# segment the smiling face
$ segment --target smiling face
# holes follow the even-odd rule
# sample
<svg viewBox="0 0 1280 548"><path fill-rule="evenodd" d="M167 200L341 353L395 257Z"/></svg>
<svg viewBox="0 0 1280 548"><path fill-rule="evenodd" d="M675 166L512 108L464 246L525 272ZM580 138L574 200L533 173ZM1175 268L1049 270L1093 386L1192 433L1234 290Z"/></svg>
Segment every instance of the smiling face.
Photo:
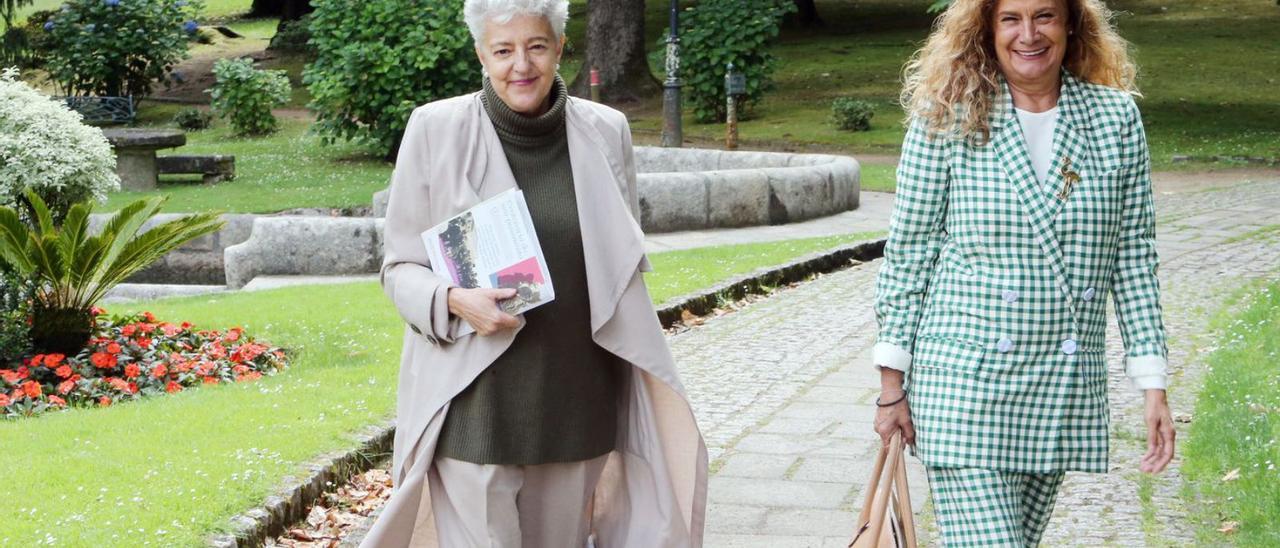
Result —
<svg viewBox="0 0 1280 548"><path fill-rule="evenodd" d="M1069 14L1065 0L999 0L994 10L992 26L994 38L994 47L1000 68L1010 85L1020 89L1037 90L1057 87L1059 74L1067 48Z"/></svg>
<svg viewBox="0 0 1280 548"><path fill-rule="evenodd" d="M504 24L486 20L482 41L476 46L476 52L490 79L495 92L504 103L515 112L535 117L545 112L549 107L547 99L554 81L556 66L563 50L564 38L557 39L550 23L545 17L530 15L516 15Z"/></svg>

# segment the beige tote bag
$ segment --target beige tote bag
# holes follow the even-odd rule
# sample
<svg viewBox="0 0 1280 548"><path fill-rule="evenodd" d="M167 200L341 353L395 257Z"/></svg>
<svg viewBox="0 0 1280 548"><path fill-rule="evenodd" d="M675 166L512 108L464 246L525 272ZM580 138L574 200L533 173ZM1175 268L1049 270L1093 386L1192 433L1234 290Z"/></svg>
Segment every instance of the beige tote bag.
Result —
<svg viewBox="0 0 1280 548"><path fill-rule="evenodd" d="M849 548L916 548L917 543L907 483L904 451L900 432L893 434L888 445L880 449L873 472L867 486L863 506L858 519L854 537L849 544Z"/></svg>

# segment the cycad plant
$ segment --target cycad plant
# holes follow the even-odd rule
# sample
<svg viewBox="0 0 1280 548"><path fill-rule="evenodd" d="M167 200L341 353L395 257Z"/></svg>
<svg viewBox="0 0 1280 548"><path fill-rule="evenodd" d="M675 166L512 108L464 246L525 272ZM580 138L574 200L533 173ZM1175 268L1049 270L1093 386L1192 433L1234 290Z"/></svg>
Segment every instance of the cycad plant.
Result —
<svg viewBox="0 0 1280 548"><path fill-rule="evenodd" d="M31 309L32 316L31 337L36 351L75 355L88 343L93 325L92 307L112 288L172 250L191 240L219 230L224 224L215 213L195 214L164 223L139 234L142 225L158 213L166 198L160 197L139 199L118 211L97 235L89 235L88 224L91 207L86 201L72 206L60 226L55 225L49 208L37 194L27 189L25 195L30 214L30 227L13 208L0 207L0 259L9 264L15 272L31 280L35 287Z"/></svg>

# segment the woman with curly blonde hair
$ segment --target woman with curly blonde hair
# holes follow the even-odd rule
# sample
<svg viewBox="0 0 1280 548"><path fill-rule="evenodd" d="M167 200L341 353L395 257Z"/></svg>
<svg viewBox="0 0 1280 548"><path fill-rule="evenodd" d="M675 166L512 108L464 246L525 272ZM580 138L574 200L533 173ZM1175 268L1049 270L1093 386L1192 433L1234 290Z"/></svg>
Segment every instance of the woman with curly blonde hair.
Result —
<svg viewBox="0 0 1280 548"><path fill-rule="evenodd" d="M1125 371L1145 398L1149 449L1139 467L1145 473L1160 473L1174 455L1174 429L1165 396L1167 352L1159 299L1149 152L1135 98L1135 70L1126 44L1109 24L1110 13L1100 0L954 0L920 50L905 67L902 102L910 121L897 174L897 191L885 257L877 282L876 309L881 330L873 358L883 379L875 429L885 440L899 431L925 464L942 539L947 546L1033 546L1039 543L1066 471L1107 472L1109 407L1105 347L1107 295L1113 298L1126 354Z"/></svg>

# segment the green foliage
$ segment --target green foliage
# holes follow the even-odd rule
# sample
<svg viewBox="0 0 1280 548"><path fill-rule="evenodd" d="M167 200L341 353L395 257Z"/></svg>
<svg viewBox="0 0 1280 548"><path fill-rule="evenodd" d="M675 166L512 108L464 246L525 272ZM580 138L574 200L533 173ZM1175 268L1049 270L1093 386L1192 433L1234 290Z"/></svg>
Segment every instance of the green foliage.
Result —
<svg viewBox="0 0 1280 548"><path fill-rule="evenodd" d="M34 0L0 0L0 21L2 21L6 30L12 28L16 17L18 8L33 4Z"/></svg>
<svg viewBox="0 0 1280 548"><path fill-rule="evenodd" d="M411 112L418 105L477 89L480 84L480 72L469 33L461 15L464 0L443 0L428 2L413 0L370 0L356 3L340 0L313 0L310 43L316 50L316 59L303 73L313 99L309 106L317 112L316 128L330 142L335 139L367 140L388 151L395 151Z"/></svg>
<svg viewBox="0 0 1280 548"><path fill-rule="evenodd" d="M296 20L282 22L276 34L271 38L268 49L299 53L314 53L314 48L308 43L311 37L310 26L311 14L307 14Z"/></svg>
<svg viewBox="0 0 1280 548"><path fill-rule="evenodd" d="M703 0L686 12L687 23L681 35L681 63L680 70L685 92L699 122L710 123L725 120L727 111L725 89L726 65L732 63L737 71L745 75L747 91L738 105L740 115L749 113L752 106L760 101L773 84L771 77L776 61L770 49L777 39L783 17L797 8L792 0Z"/></svg>
<svg viewBox="0 0 1280 548"><path fill-rule="evenodd" d="M272 111L274 107L287 103L291 95L291 88L285 70L255 70L249 59L220 59L215 64L213 71L217 81L211 90L213 110L222 118L228 119L238 135L264 135L272 133L278 129L278 123Z"/></svg>
<svg viewBox="0 0 1280 548"><path fill-rule="evenodd" d="M0 365L14 362L26 354L31 348L28 320L29 316L28 300L31 289L31 283L0 263Z"/></svg>
<svg viewBox="0 0 1280 548"><path fill-rule="evenodd" d="M195 20L202 6L201 0L69 0L54 17L41 25L50 36L52 49L47 64L51 76L67 95L131 96L144 97L151 93L153 81L168 82L170 72L176 63L187 56L188 36L196 31Z"/></svg>
<svg viewBox="0 0 1280 548"><path fill-rule="evenodd" d="M115 172L116 159L101 130L82 123L80 115L69 110L64 103L51 100L19 79L17 70L0 70L0 206L17 206L27 188L34 191L51 207L55 221L60 220L74 203L89 199L105 200L108 192L119 189L119 179Z"/></svg>
<svg viewBox="0 0 1280 548"><path fill-rule="evenodd" d="M832 111L831 118L832 122L838 129L852 131L865 131L871 128L870 120L874 115L874 108L871 103L849 97L838 97L832 103Z"/></svg>
<svg viewBox="0 0 1280 548"><path fill-rule="evenodd" d="M934 0L927 9L927 13L933 14L934 13L939 13L946 10L951 4L953 0Z"/></svg>
<svg viewBox="0 0 1280 548"><path fill-rule="evenodd" d="M173 123L184 130L191 131L198 131L206 129L210 127L213 116L211 113L192 107L187 107L178 111L173 118Z"/></svg>
<svg viewBox="0 0 1280 548"><path fill-rule="evenodd" d="M165 198L152 198L135 201L114 214L98 234L90 237L88 228L91 207L86 201L73 206L60 226L55 224L48 207L36 193L29 191L25 194L32 226L28 226L14 208L0 207L0 261L20 277L32 280L37 289L33 295L32 337L39 343L43 335L60 336L66 324L54 326L41 324L42 317L63 319L60 312L82 313L88 324L89 311L110 289L182 244L220 229L224 223L216 213L195 214L159 224L141 233L142 225L157 214Z"/></svg>

